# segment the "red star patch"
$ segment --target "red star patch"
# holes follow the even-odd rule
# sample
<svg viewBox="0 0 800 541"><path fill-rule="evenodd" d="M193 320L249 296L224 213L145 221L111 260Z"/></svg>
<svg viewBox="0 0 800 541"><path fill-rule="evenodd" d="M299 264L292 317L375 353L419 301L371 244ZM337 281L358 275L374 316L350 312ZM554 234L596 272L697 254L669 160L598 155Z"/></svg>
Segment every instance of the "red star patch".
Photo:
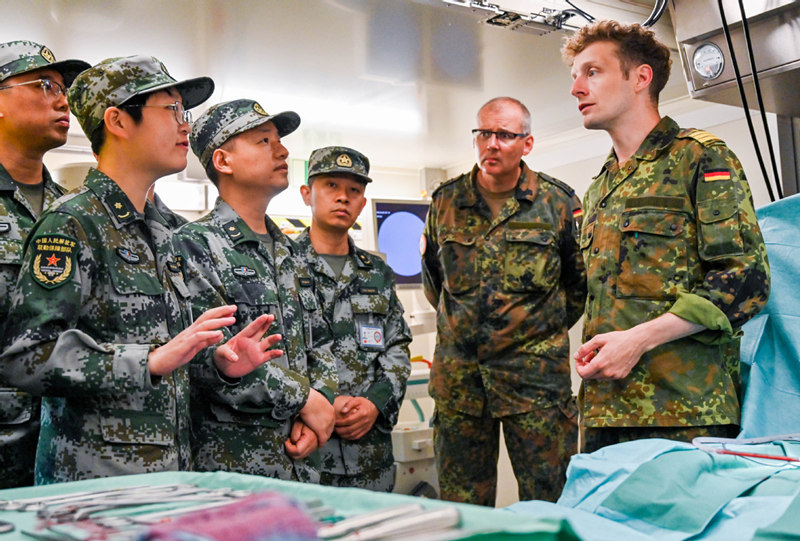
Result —
<svg viewBox="0 0 800 541"><path fill-rule="evenodd" d="M52 254L52 256L46 259L49 266L53 266L57 265L57 264L60 259L54 254Z"/></svg>

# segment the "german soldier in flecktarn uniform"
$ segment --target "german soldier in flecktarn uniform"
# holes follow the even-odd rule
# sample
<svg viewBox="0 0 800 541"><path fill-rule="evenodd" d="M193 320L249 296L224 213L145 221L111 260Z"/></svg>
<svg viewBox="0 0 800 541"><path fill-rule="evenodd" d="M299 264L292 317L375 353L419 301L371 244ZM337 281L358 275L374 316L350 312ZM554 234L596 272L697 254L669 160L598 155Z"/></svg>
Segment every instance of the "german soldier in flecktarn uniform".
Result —
<svg viewBox="0 0 800 541"><path fill-rule="evenodd" d="M434 191L421 245L424 286L427 298L437 310L437 341L431 375L430 392L436 403L434 418L434 439L442 498L486 505L495 505L500 422L522 499L556 500L561 492L569 459L577 447L577 413L571 391L568 330L581 317L586 293L585 271L576 236L582 207L572 188L546 174L533 171L521 159L533 149L530 112L520 101L503 96L489 101L479 109L473 143L478 161L472 171L445 182Z"/></svg>
<svg viewBox="0 0 800 541"><path fill-rule="evenodd" d="M770 281L766 250L756 219L751 193L739 160L721 139L701 130L684 129L658 112L658 96L670 76L670 49L656 40L652 30L608 20L585 26L564 43L563 54L572 68L573 92L586 128L607 130L614 147L584 197L585 216L580 241L588 271L588 298L583 328L585 342L576 352L576 370L583 379L581 408L582 448L586 453L614 443L644 438L663 438L689 441L698 436L735 437L740 429L739 327L759 312L767 302Z"/></svg>

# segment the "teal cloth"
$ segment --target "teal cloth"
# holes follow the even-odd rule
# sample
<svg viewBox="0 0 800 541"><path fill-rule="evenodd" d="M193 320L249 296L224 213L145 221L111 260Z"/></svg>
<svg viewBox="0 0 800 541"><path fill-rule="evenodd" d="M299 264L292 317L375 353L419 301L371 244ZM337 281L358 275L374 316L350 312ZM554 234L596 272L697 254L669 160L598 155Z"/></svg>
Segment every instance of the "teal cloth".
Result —
<svg viewBox="0 0 800 541"><path fill-rule="evenodd" d="M320 500L322 504L333 508L337 515L345 516L413 502L422 504L427 510L453 505L460 510L462 518L462 528L471 531L463 539L506 541L530 539L533 533L536 539L573 541L578 539L567 520L561 518L520 516L504 510L418 498L406 495L377 493L361 489L328 487L226 472L204 473L182 472L167 472L153 474L135 475L0 491L0 500L7 500L127 486L185 483L212 488L228 487L241 490L260 491L278 491L301 501ZM17 527L13 533L2 535L2 541L29 540L20 530L35 531L36 521L34 513L24 513L13 511L0 511L0 520L12 522Z"/></svg>
<svg viewBox="0 0 800 541"><path fill-rule="evenodd" d="M744 333L741 344L741 357L742 377L745 391L742 407L742 432L739 437L748 438L795 433L800 433L800 321L800 265L797 260L800 249L800 193L757 209L757 215L767 249L771 276L771 291L769 300L763 311L743 327Z"/></svg>
<svg viewBox="0 0 800 541"><path fill-rule="evenodd" d="M798 493L780 519L768 526L758 529L753 537L753 541L773 541L777 540L784 541L795 539L800 539L800 493Z"/></svg>
<svg viewBox="0 0 800 541"><path fill-rule="evenodd" d="M618 539L653 539L663 541L694 539L728 541L732 539L750 539L758 529L769 529L774 524L778 531L800 532L800 514L795 506L800 490L800 467L770 461L707 453L686 443L657 439L646 439L609 446L591 454L574 455L569 466L567 482L557 506L568 508L561 516L569 518L577 534L586 541ZM800 456L800 442L780 441L771 444L727 446L731 449L771 455ZM536 508L527 506L538 502L521 502L508 509L520 512ZM580 517L593 513L592 521ZM626 535L626 529L636 535ZM548 516L560 516L551 512Z"/></svg>

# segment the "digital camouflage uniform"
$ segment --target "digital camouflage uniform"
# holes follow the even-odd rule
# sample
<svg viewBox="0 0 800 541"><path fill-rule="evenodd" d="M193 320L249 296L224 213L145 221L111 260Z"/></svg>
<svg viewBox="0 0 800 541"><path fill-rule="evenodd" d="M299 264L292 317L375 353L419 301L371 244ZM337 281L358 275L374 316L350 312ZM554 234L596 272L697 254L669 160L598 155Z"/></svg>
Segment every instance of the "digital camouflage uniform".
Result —
<svg viewBox="0 0 800 541"><path fill-rule="evenodd" d="M577 241L576 221L580 216L580 204L572 189L547 175L533 172L523 163L517 190L495 218L476 188L477 165L472 172L443 183L435 192L426 222L422 246L424 287L427 298L437 308L437 340L429 390L436 403L435 442L442 497L494 506L498 436L497 419L502 420L509 452L519 484L521 499L555 499L560 495L569 456L576 451L577 428L570 381L568 329L581 317L586 293L585 272Z"/></svg>
<svg viewBox="0 0 800 541"><path fill-rule="evenodd" d="M0 478L0 488L33 485L34 461L40 426L40 399L12 388L1 387L0 392L0 470L3 474ZM35 211L17 189L15 184L5 168L0 163L0 319L0 337L3 326L8 319L11 297L22 262L24 242L37 219ZM64 193L64 189L52 181L49 172L44 168L44 207L46 208Z"/></svg>
<svg viewBox="0 0 800 541"><path fill-rule="evenodd" d="M313 290L313 280L307 264L295 244L266 216L265 223L272 246L261 239L221 197L209 215L180 229L180 247L186 258L185 267L193 290L199 276L211 282L214 291L197 291L192 303L197 311L224 303L237 304L236 323L231 331L237 331L262 314L273 314L276 318L266 335L281 334L283 339L276 347L285 354L265 364L241 379L236 386L196 386L193 395L193 444L198 470L227 470L311 482L319 481L318 452L296 462L287 455L284 445L296 417L304 406L311 388L322 393L331 403L337 386L336 365L331 353L330 332L313 320L323 321ZM301 122L299 116L291 110L270 116L258 102L246 98L213 105L194 123L190 137L191 146L204 168L208 167L214 152L232 137L269 122L273 123L280 137L293 132Z"/></svg>
<svg viewBox="0 0 800 541"><path fill-rule="evenodd" d="M0 473L0 489L31 485L33 481L35 451L39 433L40 399L11 388L0 387ZM0 340L2 336L2 329L7 319L11 295L21 264L24 241L41 211L32 208L21 192L17 190L13 180L4 167L0 163ZM79 72L89 67L88 63L78 60L66 60L57 62L53 54L46 46L30 41L13 41L0 44L0 86L6 86L8 78L40 69L53 69L60 73L68 87ZM46 208L64 193L63 189L52 181L46 167L43 172L43 208Z"/></svg>
<svg viewBox="0 0 800 541"><path fill-rule="evenodd" d="M394 485L394 461L391 436L405 392L410 369L408 344L412 341L410 331L402 316L403 308L396 294L392 270L380 259L360 249L349 239L350 253L338 278L327 263L313 248L307 229L296 241L305 253L315 277L316 293L333 333L333 350L338 366L340 395L366 397L378 408L379 415L371 430L356 442L342 439L335 432L322 451L322 484L365 488L390 493ZM361 334L377 332L382 334L381 340L361 340Z"/></svg>
<svg viewBox="0 0 800 541"><path fill-rule="evenodd" d="M189 442L188 371L182 367L163 377L150 376L147 357L156 346L164 344L190 324L188 296L172 246L172 232L150 203L139 214L121 188L103 173L91 168L83 187L60 200L40 218L30 233L7 324L3 364L12 384L42 397L42 425L36 459L36 484L42 484L116 475L189 468Z"/></svg>
<svg viewBox="0 0 800 541"><path fill-rule="evenodd" d="M626 378L612 381L585 380L582 389L582 424L588 428L625 427L686 427L739 424L739 328L765 305L769 291L769 273L765 247L756 220L750 191L739 161L723 142L705 131L680 129L673 120L665 116L626 163L618 164L613 151L584 197L586 213L581 234L581 248L588 270L588 296L584 326L584 340L609 331L625 330L668 312L708 328L702 332L664 344L644 354Z"/></svg>
<svg viewBox="0 0 800 541"><path fill-rule="evenodd" d="M265 364L241 379L237 385L192 385L193 448L196 468L201 471L225 470L312 482L319 482L318 455L313 454L307 459L294 461L286 454L284 443L289 436L293 421L305 404L310 388L320 390L331 402L337 385L336 366L330 347L330 332L324 324L313 289L313 279L298 247L267 217L266 226L274 242L274 255L227 203L220 198L210 214L178 230L179 248L185 258L187 279L193 294L192 301L196 314L224 303L235 304L237 322L229 328L234 334L262 314L274 314L276 319L266 334L281 334L284 339L274 348L284 350L284 355ZM199 275L212 285L214 292L193 288Z"/></svg>

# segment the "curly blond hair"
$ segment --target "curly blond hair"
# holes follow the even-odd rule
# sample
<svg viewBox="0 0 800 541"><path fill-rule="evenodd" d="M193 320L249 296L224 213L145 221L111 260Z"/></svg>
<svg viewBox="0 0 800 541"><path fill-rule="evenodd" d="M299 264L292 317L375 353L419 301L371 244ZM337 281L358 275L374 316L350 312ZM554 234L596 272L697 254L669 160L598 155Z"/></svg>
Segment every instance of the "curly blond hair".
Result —
<svg viewBox="0 0 800 541"><path fill-rule="evenodd" d="M575 57L593 43L600 42L611 42L617 44L617 53L624 76L627 77L631 69L643 64L649 65L653 72L653 79L649 89L650 95L654 102L658 104L658 97L668 81L672 62L669 49L663 44L657 40L653 31L638 24L625 25L613 20L604 20L583 27L577 31L570 37L565 38L561 50L562 56L568 65L572 65Z"/></svg>

